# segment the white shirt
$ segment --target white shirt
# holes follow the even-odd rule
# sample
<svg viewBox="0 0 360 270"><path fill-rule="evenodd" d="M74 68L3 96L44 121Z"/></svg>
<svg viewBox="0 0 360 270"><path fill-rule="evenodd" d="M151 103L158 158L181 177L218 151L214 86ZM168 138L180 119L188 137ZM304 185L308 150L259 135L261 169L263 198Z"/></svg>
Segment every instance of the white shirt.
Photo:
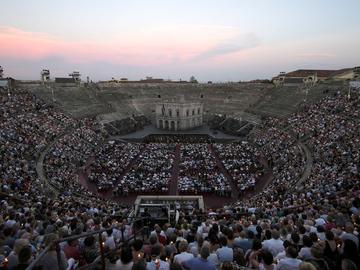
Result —
<svg viewBox="0 0 360 270"><path fill-rule="evenodd" d="M131 262L127 264L123 264L121 260L120 259L116 261L116 269L127 270L131 270L133 266L134 262L131 261Z"/></svg>
<svg viewBox="0 0 360 270"><path fill-rule="evenodd" d="M14 220L7 220L5 224L5 227L12 228L16 223L16 221Z"/></svg>
<svg viewBox="0 0 360 270"><path fill-rule="evenodd" d="M299 268L299 266L302 261L300 260L299 259L286 257L286 258L283 259L279 261L279 262L276 266L275 270L298 270Z"/></svg>
<svg viewBox="0 0 360 270"><path fill-rule="evenodd" d="M271 240L266 240L262 242L263 249L267 250L268 251L275 257L281 252L284 251L283 241L280 239L269 239Z"/></svg>
<svg viewBox="0 0 360 270"><path fill-rule="evenodd" d="M126 240L130 237L132 233L131 231L131 227L129 225L125 225L124 231L122 234L121 228L114 228L113 231L112 235L114 236L116 240ZM122 235L124 235L124 239L122 239Z"/></svg>
<svg viewBox="0 0 360 270"><path fill-rule="evenodd" d="M112 250L116 249L116 246L115 241L113 236L108 237L106 238L104 246L107 247Z"/></svg>
<svg viewBox="0 0 360 270"><path fill-rule="evenodd" d="M301 248L299 253L298 256L300 258L305 260L307 259L311 259L312 257L311 252L311 248L309 247L305 247Z"/></svg>
<svg viewBox="0 0 360 270"><path fill-rule="evenodd" d="M315 225L318 226L323 226L326 222L323 218L319 217L321 218L317 218L315 221Z"/></svg>
<svg viewBox="0 0 360 270"><path fill-rule="evenodd" d="M182 263L191 259L194 258L193 254L186 252L182 252L179 254L174 256L174 262L175 262L181 265Z"/></svg>
<svg viewBox="0 0 360 270"><path fill-rule="evenodd" d="M161 230L160 235L166 238L167 238L167 236L163 230ZM157 235L157 233L155 230L150 233L153 235Z"/></svg>
<svg viewBox="0 0 360 270"><path fill-rule="evenodd" d="M218 267L220 263L219 262L218 257L216 253L211 253L207 259L209 262L213 263L213 264L216 268Z"/></svg>
<svg viewBox="0 0 360 270"><path fill-rule="evenodd" d="M164 261L160 260L160 266L161 267L157 268L155 262L153 261L147 263L146 268L148 270L169 270L170 266L168 265L170 264Z"/></svg>
<svg viewBox="0 0 360 270"><path fill-rule="evenodd" d="M281 252L275 257L275 260L280 261L282 259L286 258L286 251L285 250Z"/></svg>

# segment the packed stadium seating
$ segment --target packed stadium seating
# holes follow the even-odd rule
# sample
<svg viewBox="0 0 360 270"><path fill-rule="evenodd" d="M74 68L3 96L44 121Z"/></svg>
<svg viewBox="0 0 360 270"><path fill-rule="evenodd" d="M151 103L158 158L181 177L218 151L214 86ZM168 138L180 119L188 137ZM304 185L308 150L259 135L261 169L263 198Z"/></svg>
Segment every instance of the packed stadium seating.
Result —
<svg viewBox="0 0 360 270"><path fill-rule="evenodd" d="M199 263L198 254L209 269L345 269L360 269L359 249L360 199L359 195L360 135L359 131L360 97L358 92L344 93L340 85L320 85L312 95L312 102L299 102L300 94L287 95L288 106L281 107L279 93L289 89L274 90L272 97L257 105L251 113L268 112L271 104L275 107L268 115L282 118L268 117L248 135L246 142L216 143L196 137L185 142L178 139L157 138L158 142L129 142L112 140L95 119L81 116L94 116L124 107L122 118L129 117L128 112L147 116L158 95L165 97L170 95L167 87L130 88L118 94L89 89L55 90L56 103L43 89L14 89L10 95L0 92L0 176L1 180L0 225L0 269L24 269L36 257L36 266L45 269L65 269L76 262L73 268L90 266L104 251L109 252L105 262L108 269L155 269L160 263L160 269L196 269L193 264ZM127 220L131 207L120 200L129 193L168 193L176 177L179 191L191 189L191 194L212 193L223 196L232 196L234 191L253 190L234 199L233 203L201 212L197 209L178 209L179 218L177 224L154 225L149 223L150 237L129 241L134 232ZM207 85L202 88L198 87L210 112L224 114L236 109L242 102L248 106L259 99L264 91L269 98L272 87L265 85L255 90L249 85L238 87L227 86L217 87ZM265 186L257 193L255 187L264 173L265 164L270 168L271 176ZM171 94L195 95L193 89L185 90L185 86L177 86ZM117 202L98 196L104 190L112 190ZM80 235L79 240L70 239L58 246L52 245L56 239ZM215 106L221 93L228 97L223 105ZM98 188L93 192L86 189L86 180ZM74 107L85 107L87 101L93 114ZM79 179L79 171L86 172L87 179ZM77 98L72 102L68 100L72 92Z"/></svg>

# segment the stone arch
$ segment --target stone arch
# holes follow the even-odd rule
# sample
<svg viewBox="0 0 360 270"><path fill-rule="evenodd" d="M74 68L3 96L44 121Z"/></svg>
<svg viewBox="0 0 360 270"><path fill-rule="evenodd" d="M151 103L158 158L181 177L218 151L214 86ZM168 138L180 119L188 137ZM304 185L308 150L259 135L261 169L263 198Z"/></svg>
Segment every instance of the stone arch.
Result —
<svg viewBox="0 0 360 270"><path fill-rule="evenodd" d="M170 130L175 130L175 121L171 121L170 124Z"/></svg>
<svg viewBox="0 0 360 270"><path fill-rule="evenodd" d="M165 120L165 124L164 129L169 130L169 121L167 120Z"/></svg>
<svg viewBox="0 0 360 270"><path fill-rule="evenodd" d="M160 119L158 125L159 128L162 129L163 129L163 121L164 120Z"/></svg>

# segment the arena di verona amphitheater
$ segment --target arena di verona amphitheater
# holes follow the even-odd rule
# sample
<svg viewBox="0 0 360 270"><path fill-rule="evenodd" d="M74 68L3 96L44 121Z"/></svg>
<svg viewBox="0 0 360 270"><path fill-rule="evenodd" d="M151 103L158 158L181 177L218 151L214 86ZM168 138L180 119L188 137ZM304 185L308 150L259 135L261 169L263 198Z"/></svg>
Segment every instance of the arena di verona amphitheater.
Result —
<svg viewBox="0 0 360 270"><path fill-rule="evenodd" d="M49 70L43 70L39 81L29 81L3 76L0 80L0 111L1 243L2 253L16 245L20 234L33 245L36 254L41 255L31 269L41 262L43 248L57 239L73 236L89 246L96 240L90 233L99 231L104 242L99 241L97 256L74 259L86 269L111 269L112 255L104 255L104 251L113 252L121 242L131 243L132 251L150 262L155 249L142 249L142 243L150 246L160 242L167 261L173 254L172 247L176 241L179 252L186 250L191 254L206 252L194 238L222 247L231 246L242 248L243 256L258 247L241 245L243 239L250 239L254 244L262 240L263 250L269 250L274 257L286 249L287 255L302 261L304 257L293 256L307 244L312 253L319 241L335 241L349 249L359 246L358 232L360 199L360 125L360 67L337 70L299 70L280 74L269 81L219 83L190 81L168 81L150 78L139 81L117 80L95 82L81 81L80 72L70 74L71 78L51 78ZM329 266L321 269L342 269L337 264L347 258L358 265L360 261L358 254L347 257L326 257L323 249L319 259L325 260ZM271 239L281 241L278 252L265 247ZM227 260L218 255L218 267ZM234 263L241 267L241 260L234 259ZM71 256L68 250L65 263Z"/></svg>

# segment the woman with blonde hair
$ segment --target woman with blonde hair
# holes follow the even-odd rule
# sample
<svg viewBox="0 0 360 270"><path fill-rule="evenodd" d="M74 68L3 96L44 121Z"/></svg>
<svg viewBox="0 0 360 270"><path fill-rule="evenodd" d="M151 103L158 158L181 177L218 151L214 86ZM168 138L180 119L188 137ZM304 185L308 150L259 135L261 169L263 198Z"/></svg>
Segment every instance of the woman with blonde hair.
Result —
<svg viewBox="0 0 360 270"><path fill-rule="evenodd" d="M308 262L302 262L299 266L299 270L317 270L315 266L312 264Z"/></svg>

